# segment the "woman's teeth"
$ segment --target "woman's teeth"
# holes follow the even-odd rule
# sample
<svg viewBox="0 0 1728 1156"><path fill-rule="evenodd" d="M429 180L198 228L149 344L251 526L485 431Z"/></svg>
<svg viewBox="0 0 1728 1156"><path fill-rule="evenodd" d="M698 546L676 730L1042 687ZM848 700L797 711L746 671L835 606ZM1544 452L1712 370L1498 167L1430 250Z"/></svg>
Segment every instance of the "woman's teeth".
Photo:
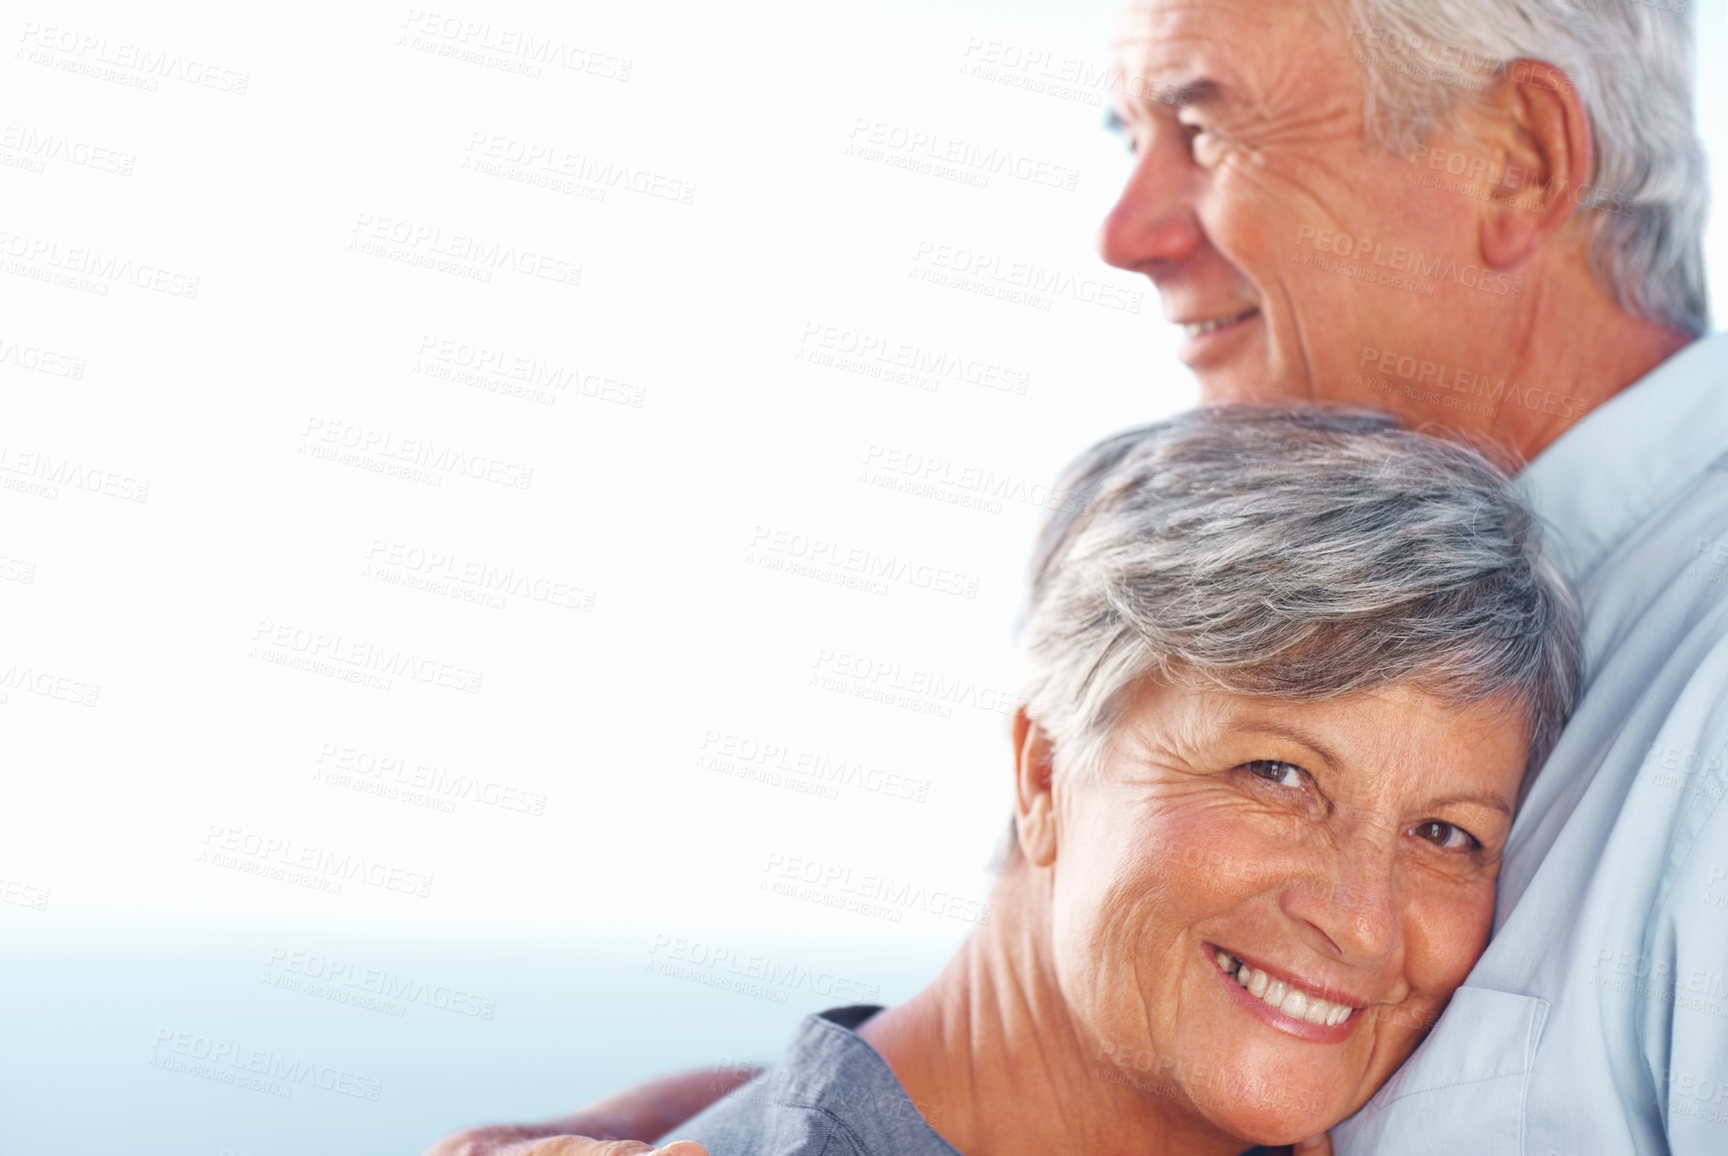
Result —
<svg viewBox="0 0 1728 1156"><path fill-rule="evenodd" d="M1245 320L1257 311L1251 308L1237 315L1198 322L1185 323L1183 327L1187 336L1194 337L1209 333L1219 328Z"/></svg>
<svg viewBox="0 0 1728 1156"><path fill-rule="evenodd" d="M1266 972L1243 963L1219 948L1214 956L1220 969L1256 998L1292 1017L1315 1025L1336 1026L1348 1018L1354 1009L1348 1006L1336 1004L1304 992L1279 980L1272 980Z"/></svg>

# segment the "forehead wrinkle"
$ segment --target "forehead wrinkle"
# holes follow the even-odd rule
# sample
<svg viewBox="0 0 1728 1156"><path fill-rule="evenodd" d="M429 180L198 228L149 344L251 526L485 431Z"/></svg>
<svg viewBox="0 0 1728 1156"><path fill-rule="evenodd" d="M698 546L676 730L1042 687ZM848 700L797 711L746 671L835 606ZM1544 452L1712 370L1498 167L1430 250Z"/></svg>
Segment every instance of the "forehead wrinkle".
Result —
<svg viewBox="0 0 1728 1156"><path fill-rule="evenodd" d="M1151 49L1136 61L1149 81L1170 77L1146 103L1183 105L1200 103L1199 97L1254 109L1268 124L1281 121L1294 128L1324 120L1328 111L1348 116L1351 109L1317 110L1309 117L1276 116L1274 108L1293 113L1315 107L1329 70L1315 68L1310 52L1293 50L1245 56L1231 50L1235 43L1229 33L1251 18L1249 14L1225 14L1216 4L1197 3L1185 5L1130 5L1123 8L1111 47L1117 57L1134 48ZM1311 26L1291 29L1297 36L1317 30L1323 43L1332 44L1323 34L1332 28L1330 5L1322 3L1315 6ZM1210 85L1210 92L1187 94L1183 90ZM1259 71L1243 71L1244 64L1260 63ZM1345 71L1359 79L1360 71L1352 64ZM1361 91L1361 86L1345 86L1344 92Z"/></svg>
<svg viewBox="0 0 1728 1156"><path fill-rule="evenodd" d="M1512 807L1493 790L1455 789L1461 772L1455 761L1475 758L1474 751L1456 752L1448 758L1437 757L1415 736L1401 732L1376 730L1368 741L1352 751L1351 772L1340 786L1354 806L1394 826L1412 815L1451 804L1480 805L1512 817Z"/></svg>
<svg viewBox="0 0 1728 1156"><path fill-rule="evenodd" d="M1257 134L1257 147L1325 142L1341 138L1365 142L1361 100L1364 92L1360 85L1328 85L1316 79L1311 71L1282 65L1237 83L1234 90L1239 96L1229 103L1244 114L1239 131Z"/></svg>
<svg viewBox="0 0 1728 1156"><path fill-rule="evenodd" d="M1205 745L1207 738L1202 722L1205 713L1193 699L1185 699L1178 708L1172 710L1168 701L1154 705L1148 702L1151 696L1162 696L1169 688L1147 685L1138 690L1130 701L1116 725L1108 747L1111 753L1124 755L1142 763L1161 762L1170 766L1190 767L1189 758Z"/></svg>

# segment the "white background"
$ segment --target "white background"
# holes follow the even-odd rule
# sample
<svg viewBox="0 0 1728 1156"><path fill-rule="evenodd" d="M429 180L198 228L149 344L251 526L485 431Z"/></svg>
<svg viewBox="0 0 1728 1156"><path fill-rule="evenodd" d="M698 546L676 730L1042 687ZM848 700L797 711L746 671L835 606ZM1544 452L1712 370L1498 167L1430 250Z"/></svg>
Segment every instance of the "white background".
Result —
<svg viewBox="0 0 1728 1156"><path fill-rule="evenodd" d="M642 1073L733 1055L768 1056L799 1013L837 1001L816 979L756 983L753 958L902 999L981 916L986 858L1007 817L1007 717L1019 676L1012 638L1025 556L1059 465L1100 435L1192 402L1150 284L1100 265L1092 238L1128 167L1121 143L1102 130L1105 4L727 3L674 5L302 5L287 9L66 3L8 15L0 171L0 935L0 1006L22 1046L0 1049L0 1153L175 1152L414 1151L448 1127L494 1115L560 1112ZM295 1082L288 1097L220 1081L216 1046L345 1073L376 1100ZM1728 142L1720 2L1701 8L1701 119L1720 187ZM945 174L906 168L913 134L966 158ZM412 981L391 1010L354 1006L381 972ZM468 366L481 356L562 382L512 397L509 374ZM1011 301L998 281L1018 264L1050 288ZM923 362L917 383L895 382L875 350ZM557 58L521 73L523 37L553 44ZM420 481L384 473L391 453L419 460ZM455 273L425 267L441 249L468 253ZM1723 232L1709 246L1719 301Z"/></svg>

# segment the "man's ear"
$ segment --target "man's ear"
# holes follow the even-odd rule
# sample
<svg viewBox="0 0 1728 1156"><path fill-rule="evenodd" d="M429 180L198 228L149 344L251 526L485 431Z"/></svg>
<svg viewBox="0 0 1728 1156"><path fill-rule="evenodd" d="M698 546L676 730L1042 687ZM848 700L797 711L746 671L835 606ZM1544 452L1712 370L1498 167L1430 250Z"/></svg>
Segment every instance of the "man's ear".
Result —
<svg viewBox="0 0 1728 1156"><path fill-rule="evenodd" d="M1048 867L1056 860L1057 836L1052 792L1053 744L1043 728L1028 717L1023 705L1015 714L1013 730L1015 757L1015 809L1019 847L1029 862L1038 867Z"/></svg>
<svg viewBox="0 0 1728 1156"><path fill-rule="evenodd" d="M1489 178L1482 189L1481 246L1485 264L1502 271L1520 265L1570 220L1585 197L1593 160L1593 142L1588 119L1575 87L1559 69L1540 61L1520 59L1508 64L1501 78L1467 104L1465 116L1487 157Z"/></svg>

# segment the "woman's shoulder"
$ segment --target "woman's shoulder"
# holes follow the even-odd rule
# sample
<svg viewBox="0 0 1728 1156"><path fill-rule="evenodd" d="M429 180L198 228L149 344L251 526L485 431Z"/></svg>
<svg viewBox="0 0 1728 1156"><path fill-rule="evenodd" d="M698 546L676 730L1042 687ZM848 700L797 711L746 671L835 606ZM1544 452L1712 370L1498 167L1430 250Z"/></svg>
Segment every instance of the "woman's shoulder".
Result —
<svg viewBox="0 0 1728 1156"><path fill-rule="evenodd" d="M842 1082L833 1076L780 1068L763 1073L656 1142L661 1145L674 1139L695 1140L708 1149L710 1156L886 1156L864 1148L852 1127L858 1107L855 1091L849 1095Z"/></svg>
<svg viewBox="0 0 1728 1156"><path fill-rule="evenodd" d="M851 1030L875 1008L847 1008L811 1016L802 1024L781 1065L756 1077L663 1139L693 1139L708 1148L711 1156L955 1156L954 1150L928 1127L882 1057Z"/></svg>
<svg viewBox="0 0 1728 1156"><path fill-rule="evenodd" d="M780 1068L760 1074L657 1142L664 1143L674 1139L694 1140L706 1147L711 1156L855 1156L849 1141L842 1136L838 1145L832 1120L815 1106L796 1102L787 1096L787 1070Z"/></svg>

